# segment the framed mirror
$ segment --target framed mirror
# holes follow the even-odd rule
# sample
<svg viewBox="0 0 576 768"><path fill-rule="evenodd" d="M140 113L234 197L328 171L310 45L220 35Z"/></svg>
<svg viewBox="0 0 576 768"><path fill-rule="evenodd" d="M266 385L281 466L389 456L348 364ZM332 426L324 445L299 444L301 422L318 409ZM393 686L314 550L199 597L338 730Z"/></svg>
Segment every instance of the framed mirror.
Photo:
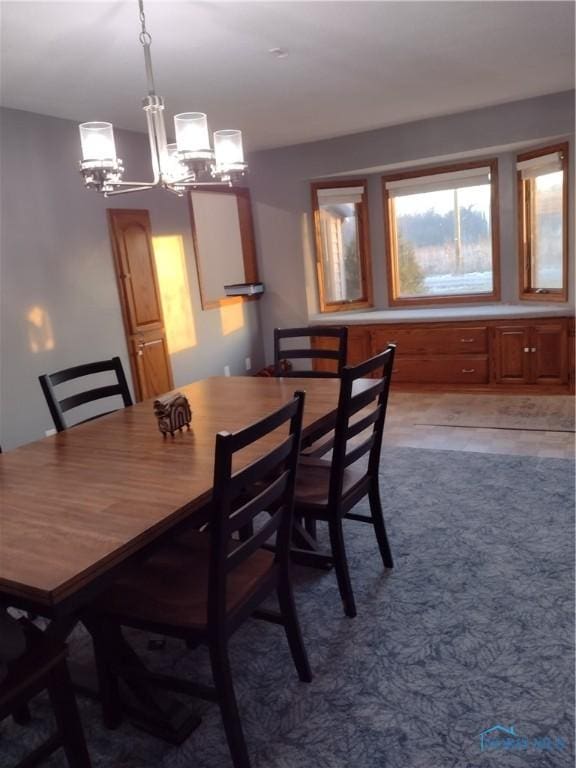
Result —
<svg viewBox="0 0 576 768"><path fill-rule="evenodd" d="M233 188L225 186L216 186L209 189L200 188L189 193L190 216L202 307L204 311L240 300L253 300L259 296L227 296L225 286L233 284L258 283L258 274L250 194L248 188Z"/></svg>

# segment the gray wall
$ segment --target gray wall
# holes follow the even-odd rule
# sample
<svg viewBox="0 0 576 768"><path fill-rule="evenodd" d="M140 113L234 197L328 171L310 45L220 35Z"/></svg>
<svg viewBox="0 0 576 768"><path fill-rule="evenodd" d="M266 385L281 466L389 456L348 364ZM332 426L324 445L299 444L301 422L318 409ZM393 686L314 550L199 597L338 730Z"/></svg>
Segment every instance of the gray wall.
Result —
<svg viewBox="0 0 576 768"><path fill-rule="evenodd" d="M250 156L250 183L254 208L261 276L266 285L266 293L262 301L261 318L268 360L271 354L270 336L273 327L304 324L317 309L310 194L310 179L353 173L369 177L370 224L375 304L380 309L387 307L384 236L380 179L383 171L375 173L373 169L403 163L416 165L437 159L458 156L499 157L502 301L517 302L516 197L514 164L517 144L537 145L552 137L572 137L574 130L574 92L565 92L523 101L391 127L344 137L255 153ZM573 302L574 248L574 216L571 202L570 239L571 246L570 287ZM571 165L574 169L574 152L571 146Z"/></svg>
<svg viewBox="0 0 576 768"><path fill-rule="evenodd" d="M14 110L0 111L1 238L0 243L0 443L5 450L41 437L53 426L37 380L38 375L82 362L120 355L129 374L129 365L106 218L106 208L149 208L154 235L182 235L186 256L197 341L197 345L171 356L176 387L210 375L222 375L224 365L230 365L232 375L245 373L245 357L251 357L253 368L261 366L262 354L258 301L244 304L244 325L224 336L220 310L201 310L186 199L157 191L106 199L85 189L76 166L81 153L76 123ZM124 159L127 179L147 180L150 176L147 141L143 134L117 132L118 155ZM28 313L38 306L50 320L54 348L32 350L43 331L31 326Z"/></svg>

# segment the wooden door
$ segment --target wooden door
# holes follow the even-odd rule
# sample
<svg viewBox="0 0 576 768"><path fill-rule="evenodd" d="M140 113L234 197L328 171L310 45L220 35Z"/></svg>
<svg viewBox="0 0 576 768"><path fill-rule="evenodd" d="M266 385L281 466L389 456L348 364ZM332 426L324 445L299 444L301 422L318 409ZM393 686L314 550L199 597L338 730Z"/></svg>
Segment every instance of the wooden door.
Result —
<svg viewBox="0 0 576 768"><path fill-rule="evenodd" d="M531 329L531 382L538 384L565 384L568 380L568 345L567 326L565 322L560 321L553 323L545 323L533 325Z"/></svg>
<svg viewBox="0 0 576 768"><path fill-rule="evenodd" d="M531 373L530 330L528 326L495 326L494 331L494 356L495 378L496 383L526 384L530 382Z"/></svg>
<svg viewBox="0 0 576 768"><path fill-rule="evenodd" d="M136 398L139 401L158 396L174 388L166 337L152 244L150 220L148 210L108 210L110 230L123 317L130 358Z"/></svg>

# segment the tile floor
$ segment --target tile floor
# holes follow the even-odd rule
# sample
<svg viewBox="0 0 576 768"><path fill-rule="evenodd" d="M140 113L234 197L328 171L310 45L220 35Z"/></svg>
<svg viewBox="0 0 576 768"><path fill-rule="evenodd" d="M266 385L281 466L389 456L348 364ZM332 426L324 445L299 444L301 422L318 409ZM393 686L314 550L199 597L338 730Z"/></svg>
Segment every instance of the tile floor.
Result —
<svg viewBox="0 0 576 768"><path fill-rule="evenodd" d="M515 395L470 395L466 421L470 426L463 427L426 425L427 415L433 408L435 422L441 421L443 412L448 422L453 420L454 412L450 394L446 393L391 393L384 436L384 444L391 445L423 448L537 456L541 457L574 459L575 453L575 432L555 431L556 425L550 422L550 430L524 428L496 429L490 426L482 427L487 409L496 410L495 405L505 409L511 405L517 406L518 402ZM552 398L540 401L538 396L522 397L522 403L530 405L530 411L538 413L538 424L546 423L545 403ZM570 396L557 396L559 405L574 414L574 399ZM527 420L523 418L519 426L527 428Z"/></svg>

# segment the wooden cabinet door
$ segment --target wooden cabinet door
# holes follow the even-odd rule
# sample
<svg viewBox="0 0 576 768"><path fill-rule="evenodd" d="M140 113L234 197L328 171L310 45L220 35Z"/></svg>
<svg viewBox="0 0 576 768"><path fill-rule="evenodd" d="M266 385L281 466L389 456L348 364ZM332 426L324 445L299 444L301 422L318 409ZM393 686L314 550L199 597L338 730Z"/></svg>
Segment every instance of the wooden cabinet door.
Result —
<svg viewBox="0 0 576 768"><path fill-rule="evenodd" d="M568 345L567 324L561 321L556 323L545 323L533 325L531 329L531 382L538 384L565 384L568 380Z"/></svg>
<svg viewBox="0 0 576 768"><path fill-rule="evenodd" d="M367 329L360 327L349 326L348 333L347 365L354 366L359 364L370 358L371 354L370 335Z"/></svg>
<svg viewBox="0 0 576 768"><path fill-rule="evenodd" d="M494 331L494 357L495 379L496 383L526 384L530 382L531 368L530 361L531 357L530 348L530 328L526 326L495 326Z"/></svg>
<svg viewBox="0 0 576 768"><path fill-rule="evenodd" d="M152 244L150 220L148 210L108 210L115 265L136 397L138 401L158 396L174 388L166 337Z"/></svg>

